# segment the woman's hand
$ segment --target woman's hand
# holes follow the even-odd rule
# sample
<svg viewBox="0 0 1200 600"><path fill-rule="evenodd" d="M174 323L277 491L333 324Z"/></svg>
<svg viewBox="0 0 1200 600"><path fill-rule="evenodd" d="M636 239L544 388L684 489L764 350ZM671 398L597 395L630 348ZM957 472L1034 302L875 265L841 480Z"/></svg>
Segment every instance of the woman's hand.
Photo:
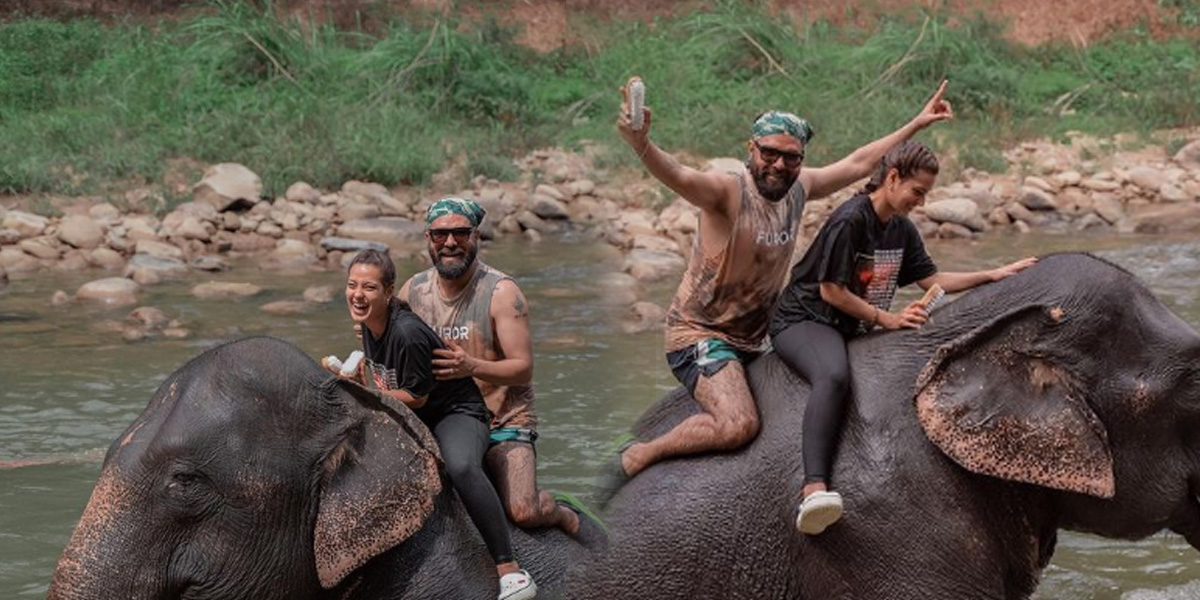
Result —
<svg viewBox="0 0 1200 600"><path fill-rule="evenodd" d="M888 312L880 311L877 318L877 323L886 329L893 330L904 328L910 328L915 329L919 328L928 321L928 313L919 301L911 302L900 314L895 314Z"/></svg>
<svg viewBox="0 0 1200 600"><path fill-rule="evenodd" d="M1028 268L1036 263L1038 259L1035 257L1029 257L989 271L989 276L992 281L998 281L1016 274Z"/></svg>
<svg viewBox="0 0 1200 600"><path fill-rule="evenodd" d="M651 110L647 107L643 107L643 126L638 130L633 129L630 113L628 84L620 88L623 98L617 122L617 128L623 139L638 153L639 157L644 156L649 142L649 134L651 126Z"/></svg>

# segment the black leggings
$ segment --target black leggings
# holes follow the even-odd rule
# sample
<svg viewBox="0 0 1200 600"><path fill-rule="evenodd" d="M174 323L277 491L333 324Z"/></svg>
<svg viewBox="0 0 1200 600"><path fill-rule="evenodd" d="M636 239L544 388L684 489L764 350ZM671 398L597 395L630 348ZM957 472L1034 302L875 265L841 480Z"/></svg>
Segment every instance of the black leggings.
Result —
<svg viewBox="0 0 1200 600"><path fill-rule="evenodd" d="M829 483L835 448L849 390L849 369L845 339L839 331L827 325L812 321L804 321L790 326L772 338L775 351L788 366L808 381L811 387L811 394L804 414L802 447L805 472L805 483L818 482Z"/></svg>
<svg viewBox="0 0 1200 600"><path fill-rule="evenodd" d="M462 414L453 413L442 418L433 428L433 433L439 444L447 473L469 516L481 534L495 563L500 564L514 561L511 539L506 515L496 491L483 468L484 455L488 447L489 427L477 418Z"/></svg>

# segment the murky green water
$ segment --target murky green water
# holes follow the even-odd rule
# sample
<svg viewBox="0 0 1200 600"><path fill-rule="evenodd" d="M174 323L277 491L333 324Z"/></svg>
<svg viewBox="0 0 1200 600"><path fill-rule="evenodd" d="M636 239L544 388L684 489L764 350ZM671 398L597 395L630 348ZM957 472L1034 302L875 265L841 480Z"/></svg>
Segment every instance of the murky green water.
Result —
<svg viewBox="0 0 1200 600"><path fill-rule="evenodd" d="M32 461L32 466L0 470L0 598L43 597L55 562L87 500L105 448L139 412L168 373L209 346L244 335L267 334L287 339L315 356L346 353L355 346L340 291L344 276L334 272L287 275L259 272L250 264L213 279L254 282L268 290L256 298L235 302L197 300L189 290L204 277L148 288L142 301L184 321L193 334L189 339L124 343L119 334L96 332L95 325L107 319L122 319L130 309L105 310L84 306L50 307L49 299L57 288L70 292L98 274L45 273L12 282L0 299L0 461ZM663 361L661 332L626 335L614 321L618 310L605 301L605 291L593 283L598 275L620 268L620 261L609 249L571 240L536 244L504 243L484 251L485 260L517 277L531 302L535 342L537 402L542 419L539 465L542 485L589 496L598 456L649 404L675 385ZM1064 533L1037 597L1142 600L1200 597L1200 560L1178 536L1163 535L1134 544ZM929 249L942 268L958 270L992 266L1021 255L1071 249L1097 250L1141 276L1164 301L1193 325L1200 325L1200 242L1151 238L1082 238L1062 236L996 236L978 244L932 242ZM299 296L307 286L333 285L334 302L303 316L274 316L260 311L260 304ZM664 303L673 290L674 281L647 289L649 299ZM401 265L401 277L412 273L417 265Z"/></svg>

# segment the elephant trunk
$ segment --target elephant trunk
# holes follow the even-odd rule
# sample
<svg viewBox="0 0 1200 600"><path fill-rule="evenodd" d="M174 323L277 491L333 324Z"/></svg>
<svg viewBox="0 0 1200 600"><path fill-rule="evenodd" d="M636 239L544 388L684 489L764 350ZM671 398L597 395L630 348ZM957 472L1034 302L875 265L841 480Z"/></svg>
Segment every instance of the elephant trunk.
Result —
<svg viewBox="0 0 1200 600"><path fill-rule="evenodd" d="M122 481L113 468L104 468L85 510L56 566L47 600L97 600L107 598L120 598L132 600L147 600L160 596L164 585L165 561L155 561L146 550L162 540L134 539L134 532L145 525L137 523L136 514L139 504L136 497Z"/></svg>

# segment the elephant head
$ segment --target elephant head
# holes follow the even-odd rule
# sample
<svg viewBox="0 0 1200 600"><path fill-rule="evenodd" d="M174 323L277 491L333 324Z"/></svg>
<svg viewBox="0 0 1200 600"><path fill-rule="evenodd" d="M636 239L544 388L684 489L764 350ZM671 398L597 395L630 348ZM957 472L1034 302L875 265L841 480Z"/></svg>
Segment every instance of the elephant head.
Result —
<svg viewBox="0 0 1200 600"><path fill-rule="evenodd" d="M229 343L204 353L169 376L140 416L109 448L95 490L57 566L48 597L53 600L77 598L311 598L337 585L353 570L414 534L431 514L442 486L436 442L410 411L363 388L331 378L296 347L267 337Z"/></svg>
<svg viewBox="0 0 1200 600"><path fill-rule="evenodd" d="M1167 528L1184 535L1194 548L1200 545L1200 335L1154 297L1136 278L1118 267L1087 255L1057 255L1044 258L1036 268L951 304L934 320L977 324L954 335L937 349L919 377L916 390L917 415L928 437L950 458L970 471L1048 488L1062 527L1116 538L1137 539Z"/></svg>

